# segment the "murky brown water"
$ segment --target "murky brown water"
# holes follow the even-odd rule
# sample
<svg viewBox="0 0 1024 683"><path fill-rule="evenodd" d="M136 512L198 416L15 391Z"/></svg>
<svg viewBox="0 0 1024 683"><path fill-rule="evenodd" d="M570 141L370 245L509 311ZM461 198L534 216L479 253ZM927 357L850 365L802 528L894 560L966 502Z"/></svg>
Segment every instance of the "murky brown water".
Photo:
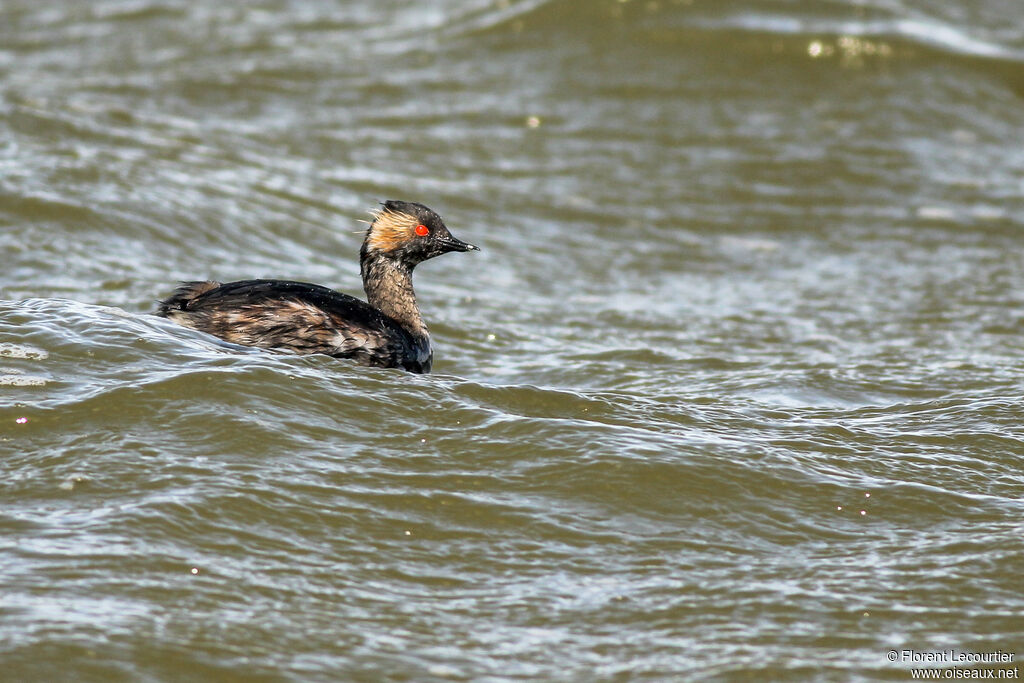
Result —
<svg viewBox="0 0 1024 683"><path fill-rule="evenodd" d="M1017 2L938 3L927 0L429 3L157 2L28 3L0 4L0 679L11 680L910 680L910 662L888 660L890 650L1024 653L1024 408L1024 135L1024 27ZM236 352L148 314L178 279L288 277L359 293L357 254L365 211L388 197L423 202L440 211L455 234L484 248L472 258L440 258L417 269L417 290L436 343L435 375L415 376L322 358Z"/></svg>

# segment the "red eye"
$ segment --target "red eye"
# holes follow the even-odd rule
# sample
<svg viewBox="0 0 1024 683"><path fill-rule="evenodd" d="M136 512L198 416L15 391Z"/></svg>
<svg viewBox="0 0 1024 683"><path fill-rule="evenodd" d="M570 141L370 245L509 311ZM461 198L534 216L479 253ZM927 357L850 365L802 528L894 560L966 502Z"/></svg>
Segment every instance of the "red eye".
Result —
<svg viewBox="0 0 1024 683"><path fill-rule="evenodd" d="M425 236L429 234L429 228L422 224L420 224L415 227L415 233L419 236Z"/></svg>

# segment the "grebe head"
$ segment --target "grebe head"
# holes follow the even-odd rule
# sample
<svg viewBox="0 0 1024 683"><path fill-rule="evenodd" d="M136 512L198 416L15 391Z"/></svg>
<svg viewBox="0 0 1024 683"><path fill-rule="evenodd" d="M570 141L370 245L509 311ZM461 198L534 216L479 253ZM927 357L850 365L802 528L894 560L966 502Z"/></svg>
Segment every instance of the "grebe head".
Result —
<svg viewBox="0 0 1024 683"><path fill-rule="evenodd" d="M375 218L367 231L361 251L362 260L371 257L386 257L412 267L423 261L451 251L463 252L480 249L452 236L439 215L424 205L417 203L390 200L383 203L382 208L375 212Z"/></svg>

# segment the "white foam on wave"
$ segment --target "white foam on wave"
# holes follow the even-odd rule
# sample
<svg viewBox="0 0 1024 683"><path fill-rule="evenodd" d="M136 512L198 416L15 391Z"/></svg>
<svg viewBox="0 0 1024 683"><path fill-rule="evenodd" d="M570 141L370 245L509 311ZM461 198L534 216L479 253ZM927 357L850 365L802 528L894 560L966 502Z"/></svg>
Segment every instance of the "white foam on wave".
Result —
<svg viewBox="0 0 1024 683"><path fill-rule="evenodd" d="M20 359L43 360L48 358L48 352L42 349L26 345L22 345L10 343L0 343L0 358L15 358Z"/></svg>
<svg viewBox="0 0 1024 683"><path fill-rule="evenodd" d="M787 35L811 34L869 41L873 39L884 40L900 39L953 54L977 57L1018 61L1024 61L1024 52L971 34L968 29L951 25L940 20L927 17L909 17L862 21L820 19L783 16L760 13L744 13L723 18L708 20L697 20L692 24L707 29L729 29L762 33L766 32Z"/></svg>
<svg viewBox="0 0 1024 683"><path fill-rule="evenodd" d="M44 386L50 381L46 378L37 376L18 374L5 374L0 376L0 386Z"/></svg>

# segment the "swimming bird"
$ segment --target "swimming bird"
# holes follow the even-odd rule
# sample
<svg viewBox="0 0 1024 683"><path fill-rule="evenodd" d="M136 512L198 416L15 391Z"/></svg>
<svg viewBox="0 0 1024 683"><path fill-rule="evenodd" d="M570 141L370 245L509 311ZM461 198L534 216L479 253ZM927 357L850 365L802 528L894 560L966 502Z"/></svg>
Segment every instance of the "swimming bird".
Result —
<svg viewBox="0 0 1024 683"><path fill-rule="evenodd" d="M418 308L411 278L416 264L448 252L479 251L478 247L454 238L438 214L420 203L388 200L375 213L360 250L360 267L367 302L319 285L291 281L260 279L231 282L199 281L182 282L172 295L159 303L157 315L236 344L306 354L322 354L354 360L361 365L404 369L416 373L430 373L433 355L429 333Z"/></svg>

